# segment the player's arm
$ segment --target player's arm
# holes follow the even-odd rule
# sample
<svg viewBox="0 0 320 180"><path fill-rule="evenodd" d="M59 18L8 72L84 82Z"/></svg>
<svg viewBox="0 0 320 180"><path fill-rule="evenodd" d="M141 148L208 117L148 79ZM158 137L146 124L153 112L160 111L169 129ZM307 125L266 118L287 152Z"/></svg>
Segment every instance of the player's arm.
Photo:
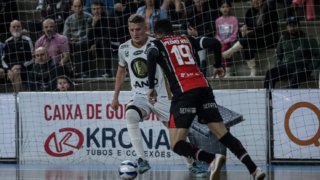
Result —
<svg viewBox="0 0 320 180"><path fill-rule="evenodd" d="M125 79L126 75L126 62L123 56L124 53L123 52L121 49L121 45L119 48L118 54L119 60L118 70L116 76L115 88L114 93L114 97L111 104L112 109L116 111L118 109L119 103L118 99L122 85Z"/></svg>
<svg viewBox="0 0 320 180"><path fill-rule="evenodd" d="M214 67L217 68L218 68L222 67L221 62L222 55L221 49L221 45L220 41L214 38L204 37L200 38L197 38L195 41L198 46L202 49L211 49L213 51L215 59Z"/></svg>
<svg viewBox="0 0 320 180"><path fill-rule="evenodd" d="M224 70L222 69L221 60L222 56L221 55L221 45L220 41L214 38L210 38L206 37L196 38L196 39L192 37L194 39L189 39L194 42L195 43L193 43L197 51L204 49L210 49L213 51L215 59L214 68L214 79L218 74L219 79L222 79L224 75Z"/></svg>
<svg viewBox="0 0 320 180"><path fill-rule="evenodd" d="M118 109L119 103L118 99L122 85L125 79L126 75L126 68L119 65L118 70L116 75L116 79L115 86L114 95L111 105L112 109L116 111Z"/></svg>
<svg viewBox="0 0 320 180"><path fill-rule="evenodd" d="M148 75L149 89L148 96L149 102L153 105L156 101L157 103L157 93L155 89L154 90L155 84L154 85L157 62L157 59L159 55L158 49L153 44L147 51L147 61Z"/></svg>

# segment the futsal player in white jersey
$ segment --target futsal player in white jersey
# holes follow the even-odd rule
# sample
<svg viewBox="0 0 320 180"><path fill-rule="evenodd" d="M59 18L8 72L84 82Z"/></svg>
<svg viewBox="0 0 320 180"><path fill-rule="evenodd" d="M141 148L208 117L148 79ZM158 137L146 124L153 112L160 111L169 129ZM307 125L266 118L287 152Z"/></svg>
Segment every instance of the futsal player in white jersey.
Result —
<svg viewBox="0 0 320 180"><path fill-rule="evenodd" d="M118 110L119 104L118 98L119 96L120 90L126 76L126 68L128 68L130 75L132 90L132 97L127 105L126 114L126 119L128 132L132 145L136 152L138 157L139 173L142 174L151 168L144 154L143 141L139 125L139 123L146 119L153 111L166 127L168 127L167 123L170 116L171 92L168 93L166 85L166 80L160 66L157 66L155 78L155 87L158 93L158 102L154 107L149 103L147 95L149 89L148 85L147 62L146 51L147 45L153 38L147 36L145 32L147 28L145 23L145 19L142 15L133 14L128 20L129 31L132 39L122 44L119 48L119 65L116 77L115 90L114 97L111 106L113 110ZM197 177L206 177L206 171L200 166L195 164L193 160L189 158L186 158L186 162L190 173L191 174Z"/></svg>

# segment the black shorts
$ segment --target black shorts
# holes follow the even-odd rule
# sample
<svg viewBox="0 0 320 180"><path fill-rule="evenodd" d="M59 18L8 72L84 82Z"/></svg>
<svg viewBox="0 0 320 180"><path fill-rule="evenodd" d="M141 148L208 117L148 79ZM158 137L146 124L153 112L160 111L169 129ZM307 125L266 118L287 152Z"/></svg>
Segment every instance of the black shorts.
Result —
<svg viewBox="0 0 320 180"><path fill-rule="evenodd" d="M190 128L191 125L196 115L201 119L202 123L207 124L213 122L222 122L223 120L218 109L213 93L211 88L207 87L202 87L187 91L178 96L173 96L171 104L170 113L169 128Z"/></svg>

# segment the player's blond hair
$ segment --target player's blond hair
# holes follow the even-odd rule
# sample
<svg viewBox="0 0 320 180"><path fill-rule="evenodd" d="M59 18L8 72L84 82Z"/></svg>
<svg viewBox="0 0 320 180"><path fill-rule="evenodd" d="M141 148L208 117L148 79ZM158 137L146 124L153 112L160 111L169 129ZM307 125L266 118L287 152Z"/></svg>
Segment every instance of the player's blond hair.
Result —
<svg viewBox="0 0 320 180"><path fill-rule="evenodd" d="M128 23L132 23L136 24L141 23L145 23L145 19L142 15L136 14L134 14L130 16L128 20Z"/></svg>

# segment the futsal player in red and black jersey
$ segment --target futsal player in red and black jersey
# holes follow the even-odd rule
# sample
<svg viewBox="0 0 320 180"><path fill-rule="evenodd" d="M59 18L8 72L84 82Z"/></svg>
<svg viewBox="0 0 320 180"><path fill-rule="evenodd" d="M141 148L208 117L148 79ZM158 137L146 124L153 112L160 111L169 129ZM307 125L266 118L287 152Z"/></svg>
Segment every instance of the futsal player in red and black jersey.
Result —
<svg viewBox="0 0 320 180"><path fill-rule="evenodd" d="M218 110L212 90L208 82L198 68L199 59L196 52L203 49L211 48L215 54L214 77L218 75L220 79L224 77L224 72L221 66L221 44L217 39L204 37L200 38L178 36L174 35L172 25L170 21L166 19L156 21L154 28L154 34L157 39L151 42L147 51L147 59L149 90L148 97L151 104L157 103L157 93L154 88L156 65L158 63L165 73L170 85L171 91L173 95L170 112L169 131L170 135L171 149L178 154L187 157L191 157L197 160L204 161L210 164L211 173L210 180L220 180L220 170L226 161L226 157L220 154L212 154L200 149L196 146L185 141L190 127L195 116L198 115L208 126L212 134L216 136L219 141L228 148L245 164L249 171L253 180L262 180L266 175L261 169L255 165L240 141L227 131L222 118Z"/></svg>

